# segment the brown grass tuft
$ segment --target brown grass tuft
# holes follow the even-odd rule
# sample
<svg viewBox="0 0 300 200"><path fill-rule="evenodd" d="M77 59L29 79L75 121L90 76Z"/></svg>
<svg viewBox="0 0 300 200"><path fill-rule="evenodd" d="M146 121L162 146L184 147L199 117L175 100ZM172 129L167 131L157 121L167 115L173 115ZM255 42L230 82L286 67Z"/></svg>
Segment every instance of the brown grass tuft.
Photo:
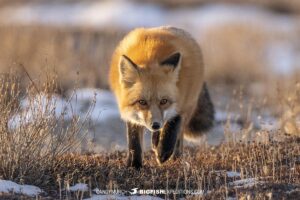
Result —
<svg viewBox="0 0 300 200"><path fill-rule="evenodd" d="M80 128L81 127L78 119L74 118L66 130L63 126L64 119L62 115L58 120L55 117L55 106L47 96L52 88L53 80L48 83L42 84L38 92L32 87L28 87L26 92L29 97L34 94L35 98L26 103L30 105L28 110L22 112L26 113L18 116L12 123L11 118L17 111L21 111L19 104L21 97L19 87L19 83L14 75L10 73L0 78L0 105L1 109L0 126L0 177L6 179L12 180L23 183L29 182L35 184L48 184L49 178L45 172L48 168L54 164L54 159L72 150L78 143ZM15 127L13 124L17 124Z"/></svg>

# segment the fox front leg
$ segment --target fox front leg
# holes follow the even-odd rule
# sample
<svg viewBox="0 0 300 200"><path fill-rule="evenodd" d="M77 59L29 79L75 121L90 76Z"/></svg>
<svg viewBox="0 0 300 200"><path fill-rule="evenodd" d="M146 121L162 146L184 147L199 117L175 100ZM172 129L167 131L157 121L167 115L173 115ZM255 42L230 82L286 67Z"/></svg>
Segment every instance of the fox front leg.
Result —
<svg viewBox="0 0 300 200"><path fill-rule="evenodd" d="M163 163L169 159L173 153L175 148L181 128L181 116L177 115L168 121L163 128L159 136L159 140L156 152L157 156L157 159L160 164Z"/></svg>
<svg viewBox="0 0 300 200"><path fill-rule="evenodd" d="M134 167L137 169L141 168L142 166L142 151L143 131L143 127L128 122L126 123L127 129L127 135L128 145L128 149L127 166L130 167Z"/></svg>
<svg viewBox="0 0 300 200"><path fill-rule="evenodd" d="M156 151L159 141L160 131L154 131L156 132L152 132L152 140L151 138L152 146L152 150Z"/></svg>

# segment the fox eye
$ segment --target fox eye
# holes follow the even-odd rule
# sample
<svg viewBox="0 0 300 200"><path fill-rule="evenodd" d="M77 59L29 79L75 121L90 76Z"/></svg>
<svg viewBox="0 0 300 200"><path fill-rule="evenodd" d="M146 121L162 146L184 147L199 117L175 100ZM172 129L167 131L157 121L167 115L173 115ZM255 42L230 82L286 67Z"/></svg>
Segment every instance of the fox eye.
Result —
<svg viewBox="0 0 300 200"><path fill-rule="evenodd" d="M163 99L160 101L160 105L164 105L168 103L168 100L167 99Z"/></svg>
<svg viewBox="0 0 300 200"><path fill-rule="evenodd" d="M147 104L148 103L144 100L138 100L138 103L143 106L146 106Z"/></svg>

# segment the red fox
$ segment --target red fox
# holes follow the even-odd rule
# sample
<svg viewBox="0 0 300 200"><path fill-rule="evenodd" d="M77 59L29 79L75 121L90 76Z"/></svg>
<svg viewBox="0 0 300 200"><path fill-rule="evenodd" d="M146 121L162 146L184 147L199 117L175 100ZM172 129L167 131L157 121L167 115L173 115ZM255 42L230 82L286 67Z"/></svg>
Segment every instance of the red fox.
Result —
<svg viewBox="0 0 300 200"><path fill-rule="evenodd" d="M175 27L163 26L164 27L146 28L138 28L128 33L118 46L113 54L110 72L110 86L116 97L121 115L121 118L126 122L127 128L128 152L127 165L133 167L138 168L142 167L142 155L144 127L152 132L152 146L159 164L163 163L171 158L177 159L183 151L183 138L195 138L212 127L214 119L214 108L209 95L204 79L204 67L202 55L200 47L190 34L183 30Z"/></svg>

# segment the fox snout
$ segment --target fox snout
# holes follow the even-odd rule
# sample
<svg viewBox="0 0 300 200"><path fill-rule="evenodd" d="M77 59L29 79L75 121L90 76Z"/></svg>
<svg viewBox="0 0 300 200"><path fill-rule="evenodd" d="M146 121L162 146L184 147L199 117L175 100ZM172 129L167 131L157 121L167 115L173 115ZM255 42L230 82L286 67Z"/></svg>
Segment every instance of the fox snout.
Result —
<svg viewBox="0 0 300 200"><path fill-rule="evenodd" d="M161 124L158 122L153 122L151 126L154 131L155 129L155 131L160 129L161 128Z"/></svg>
<svg viewBox="0 0 300 200"><path fill-rule="evenodd" d="M148 126L145 126L152 132L154 132L160 130L163 126L163 122L158 120L157 121L153 120L155 121L151 121Z"/></svg>
<svg viewBox="0 0 300 200"><path fill-rule="evenodd" d="M153 131L157 131L163 127L163 120L162 111L157 107L159 106L154 105L150 107L147 114L145 116L149 118L145 120L147 124L148 129L153 132Z"/></svg>

